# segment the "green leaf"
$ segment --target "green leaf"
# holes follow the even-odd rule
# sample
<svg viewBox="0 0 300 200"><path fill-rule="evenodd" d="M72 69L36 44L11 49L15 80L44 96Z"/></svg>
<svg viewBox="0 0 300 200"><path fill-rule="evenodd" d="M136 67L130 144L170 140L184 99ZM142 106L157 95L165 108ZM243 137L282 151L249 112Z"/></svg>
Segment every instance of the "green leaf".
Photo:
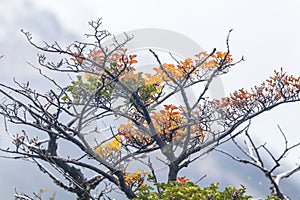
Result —
<svg viewBox="0 0 300 200"><path fill-rule="evenodd" d="M69 99L69 97L67 96L63 96L61 99L65 101Z"/></svg>
<svg viewBox="0 0 300 200"><path fill-rule="evenodd" d="M67 89L68 92L72 92L74 90L74 86L69 86Z"/></svg>

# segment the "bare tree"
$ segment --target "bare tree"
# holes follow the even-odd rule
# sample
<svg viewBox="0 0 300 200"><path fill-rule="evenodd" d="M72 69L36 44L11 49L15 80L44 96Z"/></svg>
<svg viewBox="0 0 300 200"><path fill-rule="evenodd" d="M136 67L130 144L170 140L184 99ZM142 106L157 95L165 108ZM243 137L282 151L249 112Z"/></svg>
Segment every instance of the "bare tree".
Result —
<svg viewBox="0 0 300 200"><path fill-rule="evenodd" d="M89 22L94 34L86 34L88 39L92 38L94 42L75 42L63 49L58 43L39 45L34 42L30 33L23 31L29 43L46 54L56 54L63 57L57 61L48 61L45 54L38 55L39 67L30 65L38 70L41 76L48 80L53 86L45 95L31 88L28 83L15 82L16 87L0 84L0 93L6 97L0 105L0 113L9 123L23 125L24 129L18 134L12 134L7 127L6 131L12 138L15 148L1 148L1 152L5 152L13 158L30 160L56 184L65 190L76 194L79 199L92 199L109 198L108 194L114 190L121 190L129 199L136 198L136 188L145 184L145 177L149 172L156 177L152 163L157 159L168 167L168 182L177 180L178 172L214 149L221 143L240 134L239 128L249 120L281 104L299 101L300 78L286 75L282 69L264 83L248 91L242 89L235 92L230 96L218 100L210 99L207 93L212 82L215 78L227 73L230 68L243 60L234 63L230 54L229 43L229 33L226 42L228 51L222 52L214 50L210 53L200 52L195 60L189 59L180 62L174 57L175 64L164 64L154 50L149 49L159 64L152 75L136 71L134 65L137 61L134 55L127 55L124 45L134 37L124 34L124 41L117 40L107 31L101 29L101 20ZM103 130L89 128L96 121L109 121L113 117L128 121L117 128L109 127L110 137L103 137ZM44 74L45 69L65 75L72 82L63 86L54 79ZM187 89L201 83L204 89L198 93L195 103L187 98ZM146 171L140 170L129 172L128 168L135 162L144 162ZM282 197L276 184L276 178L271 174L274 170L267 170L274 186L276 195ZM166 104L175 95L179 95L182 99L182 105ZM103 46L103 41L111 37L113 41L109 46ZM70 154L66 151L66 147L74 149L76 156ZM97 135L92 142L87 138L92 134ZM156 152L161 156L151 157L151 152ZM54 171L60 172L62 178L55 175ZM257 153L259 149L251 143ZM277 164L279 160L274 158ZM291 148L286 148L286 152Z"/></svg>
<svg viewBox="0 0 300 200"><path fill-rule="evenodd" d="M246 126L248 127L244 130L245 136L244 144L246 144L246 148L241 144L233 137L231 139L238 148L247 158L242 158L235 156L230 153L220 149L215 149L218 151L228 156L234 160L242 163L251 165L257 168L264 173L266 177L270 182L270 186L271 194L280 198L281 199L289 199L280 189L279 184L282 179L288 178L300 170L300 166L298 164L293 168L289 170L284 171L280 173L276 172L282 165L283 161L286 157L289 152L299 146L300 142L298 142L290 146L285 134L278 125L278 127L283 138L284 148L282 152L276 157L273 152L268 148L266 143L261 145L257 146L248 131L250 126ZM263 153L267 153L267 154L271 159L273 163L271 165L263 154Z"/></svg>

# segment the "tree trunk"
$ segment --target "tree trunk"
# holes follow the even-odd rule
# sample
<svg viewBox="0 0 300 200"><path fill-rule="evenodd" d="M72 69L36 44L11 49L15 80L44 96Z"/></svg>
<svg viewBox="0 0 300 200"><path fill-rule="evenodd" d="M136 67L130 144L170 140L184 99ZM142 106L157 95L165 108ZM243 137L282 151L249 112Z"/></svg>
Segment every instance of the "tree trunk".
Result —
<svg viewBox="0 0 300 200"><path fill-rule="evenodd" d="M119 180L120 184L119 186L120 188L126 195L129 199L132 199L137 197L133 190L127 185L125 179L124 181L124 176L123 172L119 171L115 172L115 173Z"/></svg>
<svg viewBox="0 0 300 200"><path fill-rule="evenodd" d="M80 192L78 193L77 194L77 198L75 199L80 200L90 200L90 194L88 194L85 192Z"/></svg>
<svg viewBox="0 0 300 200"><path fill-rule="evenodd" d="M177 162L174 162L170 164L169 167L168 182L172 181L176 181L177 179L178 172L179 170Z"/></svg>

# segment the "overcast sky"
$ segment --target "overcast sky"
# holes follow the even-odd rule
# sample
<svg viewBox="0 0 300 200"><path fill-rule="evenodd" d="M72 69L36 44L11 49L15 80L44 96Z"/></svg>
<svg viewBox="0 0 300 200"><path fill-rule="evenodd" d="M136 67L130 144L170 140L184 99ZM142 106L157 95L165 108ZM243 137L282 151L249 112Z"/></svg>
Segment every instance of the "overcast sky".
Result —
<svg viewBox="0 0 300 200"><path fill-rule="evenodd" d="M246 61L231 69L230 73L222 78L224 89L227 95L234 90L242 87L249 88L260 83L273 74L273 70L282 67L287 73L299 76L300 72L299 55L300 37L300 1L294 0L267 0L263 1L253 0L214 0L208 1L196 0L192 1L162 0L143 1L139 0L114 1L104 0L62 0L58 1L48 0L0 0L1 5L0 24L0 55L4 54L2 61L0 77L3 82L9 82L14 77L22 80L35 79L35 75L24 65L27 60L35 58L36 52L28 45L20 32L21 27L32 32L36 41L40 41L44 39L68 43L81 38L83 34L89 32L88 21L102 17L104 27L114 34L144 28L160 28L177 32L191 39L208 51L213 49L226 50L225 40L229 30L234 29L230 38L230 48L234 59L239 59L243 55ZM280 125L291 141L300 140L299 127L299 119L300 105L296 104L283 106L254 120L251 131L263 141L267 141L276 151L281 144L279 139L274 141L278 133L277 125ZM289 163L294 164L299 155L294 152ZM69 41L63 41L66 37Z"/></svg>

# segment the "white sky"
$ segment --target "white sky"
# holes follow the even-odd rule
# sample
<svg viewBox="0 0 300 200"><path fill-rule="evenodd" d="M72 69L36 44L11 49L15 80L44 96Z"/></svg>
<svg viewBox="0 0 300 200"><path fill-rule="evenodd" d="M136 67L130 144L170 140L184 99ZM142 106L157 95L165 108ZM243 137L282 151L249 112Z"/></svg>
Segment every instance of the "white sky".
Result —
<svg viewBox="0 0 300 200"><path fill-rule="evenodd" d="M300 19L300 1L287 1L273 0L260 1L256 0L248 1L227 0L199 1L171 1L167 0L163 1L158 0L146 1L133 0L121 1L64 0L59 3L54 3L50 0L38 1L40 0L33 0L37 5L50 10L54 11L59 20L70 30L80 35L89 31L87 24L88 21L102 17L104 26L113 33L117 34L124 31L141 28L163 28L179 32L189 37L195 41L208 51L215 47L225 50L225 39L229 29L235 29L231 36L231 44L232 53L237 60L241 55L245 56L246 62L232 71L232 75L240 84L235 87L243 86L247 87L263 80L271 74L274 68L283 65L287 72L298 73L300 70L297 69L298 60L297 55L300 42L300 28L298 24Z"/></svg>
<svg viewBox="0 0 300 200"><path fill-rule="evenodd" d="M275 0L260 1L256 0L226 0L198 1L160 0L144 1L136 0L120 1L66 0L55 3L50 0L33 0L34 4L46 10L50 10L55 13L60 22L69 30L81 36L90 30L86 23L92 19L103 18L103 25L114 34L141 28L160 28L167 29L181 33L195 41L206 50L210 51L215 47L220 50L226 50L225 40L229 30L234 29L231 35L230 42L231 51L236 61L244 54L245 62L234 67L229 74L222 78L226 94L242 87L249 88L260 83L273 74L273 70L282 67L289 73L300 75L299 55L300 37L300 1L294 0L281 1ZM284 131L296 137L300 127L296 126L298 119L297 115L300 111L300 105L289 105L275 110L275 112L265 115L263 122L259 120L255 121L258 125L252 128L259 134L273 138L272 132L277 131L276 124L282 125Z"/></svg>
<svg viewBox="0 0 300 200"><path fill-rule="evenodd" d="M220 50L226 50L225 40L229 30L234 29L231 35L230 42L231 52L237 61L244 54L245 62L234 67L229 74L222 78L226 94L242 87L248 88L260 83L273 74L273 69L278 69L282 66L286 72L299 76L300 72L299 55L300 37L300 0L266 0L262 1L256 0L213 0L209 1L201 0L186 1L172 0L154 0L148 1L134 0L120 1L98 0L62 0L58 1L48 0L14 1L0 0L5 18L11 20L11 24L4 24L0 18L0 39L5 37L9 29L18 30L24 27L12 27L18 23L19 18L30 14L18 7L19 4L25 5L30 4L41 10L41 14L45 11L51 11L65 28L79 37L90 31L86 22L102 17L104 26L111 32L115 34L141 28L159 28L168 29L183 34L196 42L206 50L210 51L215 47ZM291 140L295 141L300 138L298 122L299 123L298 113L300 113L300 105L296 104L282 107L266 114L254 121L252 131L263 139L267 139L277 147L280 143L272 138L277 130L276 125L280 124ZM51 25L44 24L45 31L51 31ZM300 157L296 153L295 157Z"/></svg>

